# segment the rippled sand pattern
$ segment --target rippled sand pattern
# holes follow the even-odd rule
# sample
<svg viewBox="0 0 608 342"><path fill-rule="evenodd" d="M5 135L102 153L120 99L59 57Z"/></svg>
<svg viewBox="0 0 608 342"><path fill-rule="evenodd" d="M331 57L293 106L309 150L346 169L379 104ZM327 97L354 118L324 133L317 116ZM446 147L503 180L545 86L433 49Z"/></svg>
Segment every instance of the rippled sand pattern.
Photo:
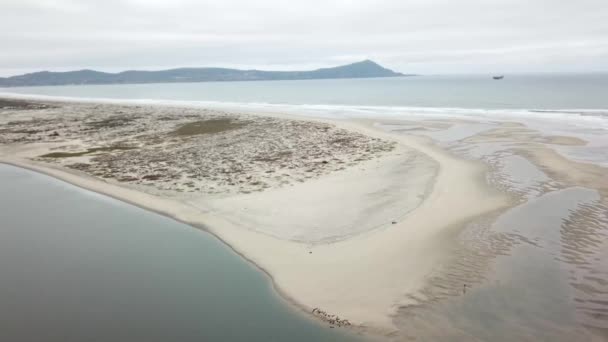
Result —
<svg viewBox="0 0 608 342"><path fill-rule="evenodd" d="M408 299L415 304L401 307L393 318L400 331L393 336L393 340L468 341L567 341L608 340L608 202L605 191L608 174L604 168L569 161L551 149L551 145L582 143L540 134L524 127L506 127L482 131L478 125L468 130L459 123L458 134L451 134L454 129L441 133L428 134L446 128L414 123L406 133L442 138L436 142L464 158L482 160L488 167L487 181L500 190L513 195L513 209L488 215L465 225L453 239L451 258L441 265L424 290Z"/></svg>
<svg viewBox="0 0 608 342"><path fill-rule="evenodd" d="M608 337L608 213L608 206L599 203L581 205L579 209L563 221L561 232L561 256L560 260L569 265L570 283L575 290L573 299L576 303L578 318L583 325L607 330L603 332Z"/></svg>

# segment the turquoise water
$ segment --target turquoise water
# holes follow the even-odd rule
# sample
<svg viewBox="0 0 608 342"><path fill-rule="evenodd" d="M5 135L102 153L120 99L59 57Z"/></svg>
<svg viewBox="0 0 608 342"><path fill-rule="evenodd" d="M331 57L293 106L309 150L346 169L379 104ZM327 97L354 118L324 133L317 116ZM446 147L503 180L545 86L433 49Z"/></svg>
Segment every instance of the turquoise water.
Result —
<svg viewBox="0 0 608 342"><path fill-rule="evenodd" d="M332 329L309 319L276 296L268 278L210 235L161 216L26 170L0 164L0 341L35 341L56 342L85 341L164 341L351 341L359 339L342 330Z"/></svg>

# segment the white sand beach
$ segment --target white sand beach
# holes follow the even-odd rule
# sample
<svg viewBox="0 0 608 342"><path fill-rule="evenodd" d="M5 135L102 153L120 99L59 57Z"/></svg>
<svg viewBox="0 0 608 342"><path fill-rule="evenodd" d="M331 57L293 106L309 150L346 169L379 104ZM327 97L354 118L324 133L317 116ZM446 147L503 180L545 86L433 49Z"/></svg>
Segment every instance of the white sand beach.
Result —
<svg viewBox="0 0 608 342"><path fill-rule="evenodd" d="M255 142L259 147L279 141L290 147L290 154L318 152L318 158L308 164L300 164L294 159L284 160L265 158L263 164L248 163L251 168L232 172L229 180L184 179L180 177L169 180L162 185L144 181L150 159L139 168L134 161L128 170L129 159L120 160L120 152L100 150L84 153L78 151L104 146L117 146L117 141L134 150L139 139L157 139L148 135L162 128L162 121L146 118L142 129L128 137L115 130L123 126L98 128L85 137L73 132L84 124L81 114L66 115L59 124L42 132L32 132L18 125L71 111L80 113L83 107L95 113L120 111L122 116L136 115L140 107L80 104L50 103L57 108L33 109L5 108L1 124L10 135L0 146L0 161L44 173L76 185L168 216L209 231L269 275L279 293L307 312L319 309L326 313L315 317L341 326L350 324L380 333L389 333L395 329L393 318L397 309L421 299L425 285L450 256L452 236L473 219L512 206L515 195L493 188L487 180L488 165L478 161L464 159L440 147L424 136L389 132L374 120L296 119L292 116L275 114L269 116L188 109L189 119L185 120L182 112L173 114L180 124L195 120L208 120L207 115L237 117L251 127L263 123L282 128L275 131L270 129ZM228 144L214 142L211 154L178 161L185 164L197 159L217 172L225 155L218 146L233 148ZM171 136L146 152L168 150L190 144L197 148L220 136L213 134L200 141L191 139L173 144ZM353 143L343 148L323 141L337 134ZM240 149L228 151L237 159L250 160L252 152ZM162 107L143 108L161 113L176 111ZM40 158L50 153L74 153L68 156ZM115 167L116 174L107 175L108 167ZM497 139L495 134L484 138ZM267 185L257 189L259 182ZM427 122L432 126L441 122Z"/></svg>

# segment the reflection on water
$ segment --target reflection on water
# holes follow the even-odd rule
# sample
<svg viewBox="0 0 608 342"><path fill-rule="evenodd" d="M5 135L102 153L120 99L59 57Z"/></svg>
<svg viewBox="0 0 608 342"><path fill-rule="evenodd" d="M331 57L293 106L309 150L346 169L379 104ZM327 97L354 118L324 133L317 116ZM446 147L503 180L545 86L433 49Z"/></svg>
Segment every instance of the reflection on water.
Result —
<svg viewBox="0 0 608 342"><path fill-rule="evenodd" d="M608 232L606 228L608 224L608 206L602 205L583 205L567 219L562 226L561 249L560 260L568 265L570 285L576 289L574 298L578 320L586 326L601 329L607 329L604 333L608 334Z"/></svg>
<svg viewBox="0 0 608 342"><path fill-rule="evenodd" d="M579 341L608 339L608 208L601 201L596 191L582 188L570 188L549 193L513 208L496 219L489 218L467 228L461 237L461 243L466 247L459 251L451 265L452 271L438 277L433 288L427 289L426 299L416 307L403 307L396 321L404 335L414 338L444 341Z"/></svg>
<svg viewBox="0 0 608 342"><path fill-rule="evenodd" d="M596 190L579 187L571 187L549 176L523 155L519 154L522 142L536 140L543 141L541 135L517 126L502 126L494 122L496 136L481 138L488 128L486 123L461 123L418 122L413 121L378 125L385 129L401 134L414 134L432 138L435 143L464 158L483 161L489 168L486 180L494 187L513 195L519 204L504 213L491 213L468 224L457 238L451 252L452 258L439 267L439 271L429 279L427 287L409 299L418 304L401 308L394 319L401 332L396 340L404 339L439 341L568 341L608 340L608 199L602 198ZM516 137L512 130L521 130Z"/></svg>
<svg viewBox="0 0 608 342"><path fill-rule="evenodd" d="M559 189L558 183L554 181L527 159L510 151L502 151L485 157L484 161L489 165L492 171L487 176L488 183L499 189L515 195L522 201L535 198L545 193Z"/></svg>
<svg viewBox="0 0 608 342"><path fill-rule="evenodd" d="M112 341L146 342L163 341L354 341L356 337L315 322L289 307L275 295L267 278L211 236L166 218L25 170L0 164L0 341L30 342L39 341L51 342Z"/></svg>

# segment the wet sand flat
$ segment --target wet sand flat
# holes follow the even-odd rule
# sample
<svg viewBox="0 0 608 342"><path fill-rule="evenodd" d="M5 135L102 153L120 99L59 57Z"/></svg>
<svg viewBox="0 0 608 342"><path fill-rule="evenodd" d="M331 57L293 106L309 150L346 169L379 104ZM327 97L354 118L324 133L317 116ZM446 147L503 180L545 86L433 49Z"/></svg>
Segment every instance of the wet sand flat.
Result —
<svg viewBox="0 0 608 342"><path fill-rule="evenodd" d="M463 336L476 337L487 335L462 335L438 309L456 300L466 300L462 286L468 284L467 296L485 285L502 255L515 254L517 244L538 245L546 237L518 231L501 231L509 212L551 193L579 186L598 193L592 204L605 203L605 168L570 160L557 152L560 147L584 148L588 143L581 138L542 133L518 122L451 119L413 119L377 118L338 120L305 118L278 113L240 113L236 111L197 108L65 102L32 102L41 108L24 105L0 107L0 160L48 174L80 186L153 210L211 232L272 277L276 290L293 303L329 325L365 330L398 339L420 336L445 337ZM445 324L445 335L432 335L433 327L416 319L408 320L415 314ZM563 212L580 208L564 206ZM555 229L553 222L546 229Z"/></svg>

